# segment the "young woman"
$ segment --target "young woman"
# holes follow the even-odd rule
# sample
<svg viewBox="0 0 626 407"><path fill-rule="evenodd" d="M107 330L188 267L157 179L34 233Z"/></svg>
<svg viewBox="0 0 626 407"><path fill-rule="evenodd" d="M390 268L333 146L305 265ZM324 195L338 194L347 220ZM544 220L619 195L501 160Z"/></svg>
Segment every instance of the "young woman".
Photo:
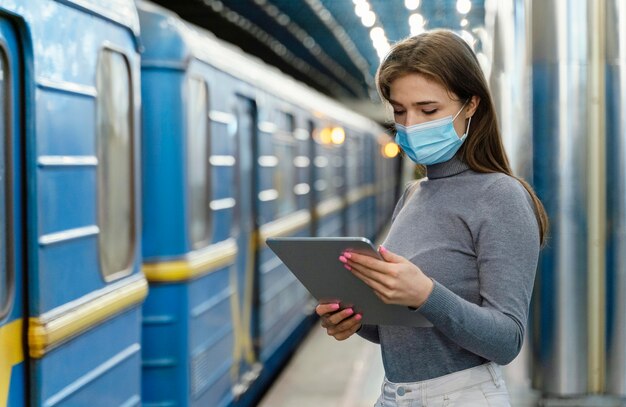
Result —
<svg viewBox="0 0 626 407"><path fill-rule="evenodd" d="M356 276L370 286L382 302L410 306L434 324L432 328L360 325L361 316L349 308L340 310L340 304L320 304L316 309L323 327L339 341L356 334L381 345L386 378L377 406L419 405L438 406L509 406L509 396L499 367L512 361L522 346L540 247L545 237L548 222L543 206L527 183L513 176L500 138L495 111L486 82L474 53L460 37L449 31L437 30L404 40L394 46L377 71L377 83L380 96L392 106L397 130L396 141L411 160L426 167L427 176L408 187L398 202L387 238L379 250L385 261L353 253L345 253L338 259Z"/></svg>

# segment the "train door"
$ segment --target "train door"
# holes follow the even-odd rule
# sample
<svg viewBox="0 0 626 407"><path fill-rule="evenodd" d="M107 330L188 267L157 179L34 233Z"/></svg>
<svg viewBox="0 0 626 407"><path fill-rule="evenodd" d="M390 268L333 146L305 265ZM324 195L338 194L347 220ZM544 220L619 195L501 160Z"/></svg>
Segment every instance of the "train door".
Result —
<svg viewBox="0 0 626 407"><path fill-rule="evenodd" d="M0 110L2 114L0 125L0 188L0 405L17 406L25 405L25 381L26 377L23 346L23 320L25 313L23 306L24 267L23 258L22 234L25 229L22 220L23 197L21 191L23 167L20 142L21 138L20 114L22 103L19 86L21 82L20 51L17 37L11 23L0 17Z"/></svg>
<svg viewBox="0 0 626 407"><path fill-rule="evenodd" d="M307 156L309 159L308 174L307 174L310 186L309 203L309 210L311 215L310 236L317 236L318 224L318 219L316 215L316 208L319 201L319 194L315 187L315 182L317 178L317 171L314 162L316 154L316 144L314 136L316 130L316 126L314 121L308 119L307 124L309 136L307 143Z"/></svg>
<svg viewBox="0 0 626 407"><path fill-rule="evenodd" d="M238 370L237 383L234 389L235 397L241 397L260 374L261 367L257 360L258 350L253 339L257 337L258 325L254 313L256 298L256 287L257 282L255 269L256 237L256 216L257 176L255 166L256 158L257 110L254 101L238 95L236 105L237 132L236 137L237 147L236 156L237 166L236 170L237 202L235 234L238 248L236 264L237 293L239 310L234 311L238 314L239 322L239 328L236 336L235 363Z"/></svg>

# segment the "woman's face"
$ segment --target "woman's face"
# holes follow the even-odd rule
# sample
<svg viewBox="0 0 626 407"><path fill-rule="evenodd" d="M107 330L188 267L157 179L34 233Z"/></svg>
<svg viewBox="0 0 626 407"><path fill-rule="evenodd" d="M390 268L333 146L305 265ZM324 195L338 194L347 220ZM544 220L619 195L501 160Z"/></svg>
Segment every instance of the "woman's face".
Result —
<svg viewBox="0 0 626 407"><path fill-rule="evenodd" d="M449 116L455 116L463 106L462 110L453 123L457 134L460 137L466 132L467 120L474 112L478 104L478 97L472 97L469 102L463 107L465 101L458 100L457 96L448 92L445 88L438 83L429 79L425 76L417 73L409 73L398 78L390 84L390 102L393 108L395 122L408 127L415 124L419 124Z"/></svg>

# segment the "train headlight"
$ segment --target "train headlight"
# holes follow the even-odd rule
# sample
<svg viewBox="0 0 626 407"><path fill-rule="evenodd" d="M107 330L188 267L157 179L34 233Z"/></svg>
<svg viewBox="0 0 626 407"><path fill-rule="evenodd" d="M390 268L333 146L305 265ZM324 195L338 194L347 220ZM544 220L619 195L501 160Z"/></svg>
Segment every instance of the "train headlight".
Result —
<svg viewBox="0 0 626 407"><path fill-rule="evenodd" d="M390 143L386 143L383 147L383 153L384 157L388 158L392 158L396 157L399 153L399 147L396 143L392 142L388 142Z"/></svg>
<svg viewBox="0 0 626 407"><path fill-rule="evenodd" d="M319 133L318 137L318 141L322 144L327 144L331 143L331 129L327 127L324 127Z"/></svg>
<svg viewBox="0 0 626 407"><path fill-rule="evenodd" d="M345 132L343 128L341 127L334 127L331 132L331 135L330 135L332 143L337 145L342 144L345 140Z"/></svg>

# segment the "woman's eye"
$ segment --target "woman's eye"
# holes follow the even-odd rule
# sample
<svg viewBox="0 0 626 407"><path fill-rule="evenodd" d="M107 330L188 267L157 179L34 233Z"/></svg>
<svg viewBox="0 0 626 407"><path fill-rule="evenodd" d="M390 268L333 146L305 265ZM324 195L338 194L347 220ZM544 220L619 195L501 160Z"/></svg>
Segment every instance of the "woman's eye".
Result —
<svg viewBox="0 0 626 407"><path fill-rule="evenodd" d="M437 109L432 109L434 110L428 110L430 111L424 110L423 109L423 113L427 115L430 115L435 113L436 111L437 113Z"/></svg>
<svg viewBox="0 0 626 407"><path fill-rule="evenodd" d="M400 111L394 110L393 113L395 115L399 115L404 114L404 111Z"/></svg>

